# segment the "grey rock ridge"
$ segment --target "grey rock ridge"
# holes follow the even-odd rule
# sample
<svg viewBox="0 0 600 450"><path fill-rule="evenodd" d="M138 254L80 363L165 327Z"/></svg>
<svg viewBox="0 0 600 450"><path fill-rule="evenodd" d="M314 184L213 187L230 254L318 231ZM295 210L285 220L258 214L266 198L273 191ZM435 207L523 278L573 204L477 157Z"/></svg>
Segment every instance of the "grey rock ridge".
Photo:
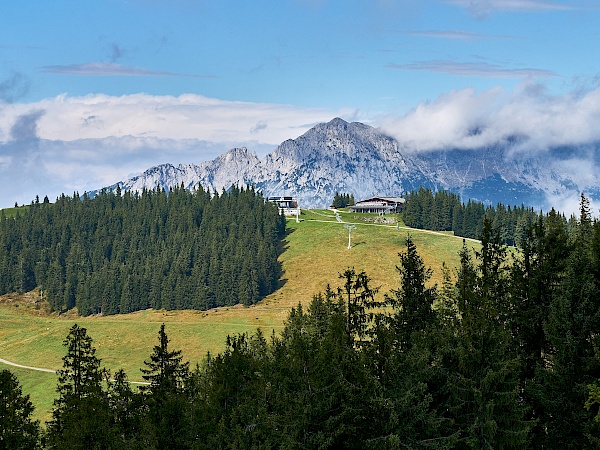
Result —
<svg viewBox="0 0 600 450"><path fill-rule="evenodd" d="M117 183L106 188L136 191L154 188L159 185L166 189L183 184L186 188L193 189L199 184L210 191L226 189L232 185L253 186L267 196L291 195L298 199L301 207L325 207L329 205L336 191L352 193L357 200L375 195L388 196L400 196L421 186L435 190L443 189L459 193L464 201L471 199L491 204L501 202L507 205L523 204L537 208L548 209L554 199L567 196L577 197L582 190L593 197L600 193L600 182L596 176L584 176L582 170L592 174L600 162L600 153L596 144L585 148L562 148L527 152L515 150L510 142L473 150L449 149L418 153L402 147L398 141L375 128L358 122L349 123L336 117L328 123L318 124L296 139L286 140L262 159L245 148L233 148L215 159L201 164L161 165L146 170L143 174Z"/></svg>

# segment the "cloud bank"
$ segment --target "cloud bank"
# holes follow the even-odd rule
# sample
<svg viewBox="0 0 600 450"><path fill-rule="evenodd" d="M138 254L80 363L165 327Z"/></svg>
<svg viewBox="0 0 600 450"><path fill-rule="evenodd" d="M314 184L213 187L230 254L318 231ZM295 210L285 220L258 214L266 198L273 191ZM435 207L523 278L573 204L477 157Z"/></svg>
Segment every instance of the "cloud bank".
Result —
<svg viewBox="0 0 600 450"><path fill-rule="evenodd" d="M480 92L473 89L455 90L444 94L432 101L421 102L416 108L401 116L389 116L382 119L382 129L397 139L406 152L422 152L447 149L480 150L484 148L494 149L499 145L508 149L508 155L523 160L530 158L540 160L557 175L556 179L544 181L551 184L538 186L546 192L547 204L567 214L578 213L579 191L583 190L587 196L597 196L600 170L600 155L598 148L600 137L600 88L557 96L549 95L541 85L526 82L512 91L496 88ZM591 206L596 212L600 207L600 202L596 197Z"/></svg>
<svg viewBox="0 0 600 450"><path fill-rule="evenodd" d="M178 97L137 94L118 97L97 94L81 97L60 96L33 103L0 103L0 208L29 202L37 196L47 195L52 200L62 193L70 194L100 188L162 163L198 163L212 159L231 148L244 145L263 156L284 140L299 136L317 123L328 121L337 116L350 120L361 120L359 111L349 109L334 111L315 108L301 108L285 105L225 101L196 95L183 95ZM424 101L405 114L381 117L368 121L398 139L405 152L431 151L447 148L477 149L505 143L517 154L550 155L553 149L563 146L578 146L578 151L559 160L560 169L575 175L580 185L597 185L598 162L593 153L585 153L585 145L600 142L600 88L557 96L549 94L540 83L524 82L513 90L495 88L480 92L473 89L452 90L431 101ZM556 192L555 206L565 194ZM575 206L577 197L570 200Z"/></svg>
<svg viewBox="0 0 600 450"><path fill-rule="evenodd" d="M424 151L451 148L474 149L501 143L511 142L515 151L542 151L565 145L584 145L600 140L600 88L581 93L571 93L560 96L549 95L541 85L527 82L510 91L498 87L481 92L472 89L456 90L444 94L432 101L421 102L416 108L401 116L389 116L382 119L382 129L398 139L408 151Z"/></svg>
<svg viewBox="0 0 600 450"><path fill-rule="evenodd" d="M66 94L29 104L0 104L0 142L10 140L10 129L19 117L34 111L45 111L37 123L38 137L42 139L70 141L81 139L97 139L128 136L170 139L196 139L216 142L231 141L256 141L275 145L287 139L296 137L308 128L301 130L302 124L315 123L329 120L335 116L348 117L355 114L355 110L348 109L335 111L318 108L302 108L288 105L227 101L191 94L177 96L157 96L145 94L136 94L117 97L100 94L72 98Z"/></svg>
<svg viewBox="0 0 600 450"><path fill-rule="evenodd" d="M356 110L342 110L334 111L316 108L301 108L285 105L225 101L191 94L176 97L139 94L117 97L99 94L80 97L63 95L33 103L9 103L5 100L15 98L15 86L21 81L16 79L6 83L4 101L0 100L0 208L28 203L38 195L42 198L45 194L53 201L60 193L72 194L75 190L81 193L108 185L161 163L198 163L209 160L236 146L245 146L262 156L286 139L295 138L309 129L311 124L328 121L337 116L346 118L354 117Z"/></svg>

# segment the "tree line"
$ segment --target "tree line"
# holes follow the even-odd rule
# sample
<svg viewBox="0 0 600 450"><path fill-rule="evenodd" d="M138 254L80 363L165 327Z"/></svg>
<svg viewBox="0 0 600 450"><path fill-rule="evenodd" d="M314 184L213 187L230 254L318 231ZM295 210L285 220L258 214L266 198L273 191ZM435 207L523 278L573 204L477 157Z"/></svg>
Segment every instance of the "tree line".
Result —
<svg viewBox="0 0 600 450"><path fill-rule="evenodd" d="M508 252L490 218L484 218L480 247L471 250L464 243L455 275L445 267L441 286L430 284L431 271L425 265L409 235L399 256L397 288L380 296L366 273L349 269L340 275L341 287L315 295L309 305L291 308L282 333L266 336L260 331L228 337L223 353L207 356L203 364L190 369L179 351L170 350L164 324L159 331L159 342L141 372L149 384L138 391L131 388L121 370L110 379L101 368L86 330L74 325L65 341L67 352L59 378L54 412L43 439L47 449L99 449L209 449L220 448L257 449L281 448L290 449L520 449L597 449L600 442L600 334L600 222L591 218L588 201L582 197L581 214L574 228L569 228L553 209L526 227L520 252Z"/></svg>
<svg viewBox="0 0 600 450"><path fill-rule="evenodd" d="M523 205L510 207L500 203L495 206L486 206L482 203L470 200L465 203L461 202L460 196L454 193L441 190L434 192L430 189L421 187L419 190L408 192L402 214L404 223L409 227L439 231L453 231L455 235L476 239L481 235L484 217L490 218L494 227L500 230L502 241L509 245L517 245L522 238L528 224L536 220L538 213ZM567 221L566 217L562 216L563 220ZM571 218L572 223L576 218Z"/></svg>
<svg viewBox="0 0 600 450"><path fill-rule="evenodd" d="M139 193L104 190L94 198L62 195L55 203L35 201L15 217L7 218L0 211L0 294L11 292L26 292L39 287L53 310L61 312L76 307L80 315L127 313L148 308L165 309L203 309L239 303L253 304L276 288L281 271L277 258L282 250L282 240L285 233L285 218L279 214L276 206L251 189L232 187L227 191L211 194L200 186L194 193L185 190L183 185L167 192L159 187Z"/></svg>

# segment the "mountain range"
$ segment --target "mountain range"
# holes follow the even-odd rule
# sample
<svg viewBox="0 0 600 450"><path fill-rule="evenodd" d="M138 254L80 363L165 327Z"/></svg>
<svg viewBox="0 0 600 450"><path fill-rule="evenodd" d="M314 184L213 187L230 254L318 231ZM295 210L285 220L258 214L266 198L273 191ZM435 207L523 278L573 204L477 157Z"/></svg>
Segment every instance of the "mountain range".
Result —
<svg viewBox="0 0 600 450"><path fill-rule="evenodd" d="M140 175L119 182L106 188L136 191L160 186L166 189L176 185L192 189L200 183L205 189L220 191L233 185L254 186L266 196L290 195L297 198L301 207L324 207L329 205L336 191L352 193L357 200L374 196L401 196L422 186L435 190L443 189L458 193L464 201L471 199L494 205L499 202L509 205L521 204L545 210L561 199L578 197L581 190L593 198L600 198L600 181L595 175L595 170L600 164L600 145L589 145L585 147L567 147L524 151L519 149L515 140L507 140L492 146L475 149L443 149L425 152L416 152L402 146L397 140L380 130L359 122L349 122L336 118L329 122L316 125L298 138L284 141L262 159L245 148L233 148L215 159L199 164L164 164L150 168ZM92 197L99 191L87 193Z"/></svg>

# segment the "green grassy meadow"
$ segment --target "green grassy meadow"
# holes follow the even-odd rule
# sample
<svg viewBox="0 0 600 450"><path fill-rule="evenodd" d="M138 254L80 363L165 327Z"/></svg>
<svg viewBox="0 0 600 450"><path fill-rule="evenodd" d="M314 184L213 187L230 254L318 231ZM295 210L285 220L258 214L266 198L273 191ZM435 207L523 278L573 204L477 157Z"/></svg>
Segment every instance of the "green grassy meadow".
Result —
<svg viewBox="0 0 600 450"><path fill-rule="evenodd" d="M258 304L250 307L239 306L205 311L160 311L148 310L126 315L99 317L79 317L73 314L60 316L36 309L30 300L5 296L0 303L0 357L19 364L56 370L62 367L63 341L73 323L87 328L104 366L113 371L123 367L132 381L142 381L140 369L156 343L160 324L164 322L173 349L182 349L184 358L194 365L201 362L207 352L218 352L223 350L226 335L246 332L252 333L259 327L268 335L281 330L290 308L300 303L308 303L314 294L323 291L328 283L333 287L339 286L338 275L350 266L358 271L365 270L372 279L372 286L380 286L380 296L399 285L396 266L399 262L398 253L403 251L405 238L410 233L425 263L433 269L433 282L441 282L441 268L443 261L450 267L456 267L462 240L447 233L436 233L361 222L356 214L340 212L342 220L358 225L352 232L352 249L348 249L348 232L330 211L304 211L299 224L293 219L289 220L285 248L280 258L283 270L281 287ZM15 368L0 363L0 369L9 368L18 378L36 406L36 418L43 421L49 419L57 378L55 374Z"/></svg>
<svg viewBox="0 0 600 450"><path fill-rule="evenodd" d="M2 209L2 211L6 218L9 218L14 217L18 214L19 214L23 215L26 211L26 209L30 206L24 205L26 206L22 206L15 208L16 207Z"/></svg>

